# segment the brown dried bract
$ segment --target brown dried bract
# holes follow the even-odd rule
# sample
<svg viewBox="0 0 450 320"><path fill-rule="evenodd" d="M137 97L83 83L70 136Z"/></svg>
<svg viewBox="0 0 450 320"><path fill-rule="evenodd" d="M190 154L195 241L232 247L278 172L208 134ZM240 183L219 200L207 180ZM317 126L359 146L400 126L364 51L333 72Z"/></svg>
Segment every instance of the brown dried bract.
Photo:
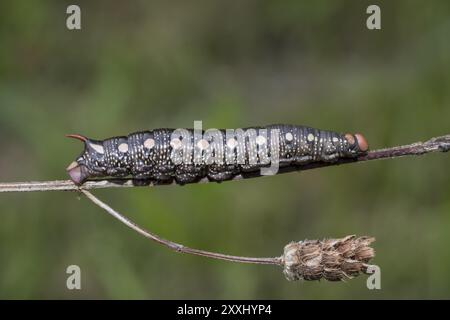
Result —
<svg viewBox="0 0 450 320"><path fill-rule="evenodd" d="M321 241L317 240L308 240L297 242L293 242L285 246L283 258L284 274L288 280L293 281L301 279L308 280L319 280L323 278L330 281L339 281L355 277L362 273L366 273L369 261L374 257L375 253L374 249L370 247L370 244L375 241L375 238L369 237L357 237L353 235L340 239L329 239Z"/></svg>

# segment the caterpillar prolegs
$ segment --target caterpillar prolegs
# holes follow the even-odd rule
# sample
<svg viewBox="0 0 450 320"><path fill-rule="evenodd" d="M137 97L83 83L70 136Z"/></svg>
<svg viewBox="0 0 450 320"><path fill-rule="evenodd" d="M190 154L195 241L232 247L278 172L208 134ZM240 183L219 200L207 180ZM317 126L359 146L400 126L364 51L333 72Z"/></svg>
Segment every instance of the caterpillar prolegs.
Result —
<svg viewBox="0 0 450 320"><path fill-rule="evenodd" d="M250 173L264 175L277 173L279 167L294 167L301 170L302 166L316 162L332 162L342 158L354 158L368 152L368 143L362 134L343 134L304 126L284 125L268 125L270 126L239 129L210 129L205 131L193 129L157 129L132 133L127 136L114 137L103 140L94 140L77 134L67 135L85 142L84 152L67 168L71 180L76 184L81 185L88 179L98 177L122 177L131 176L135 179L168 183L174 181L179 184L193 183L205 178L218 182L231 179L240 174Z"/></svg>

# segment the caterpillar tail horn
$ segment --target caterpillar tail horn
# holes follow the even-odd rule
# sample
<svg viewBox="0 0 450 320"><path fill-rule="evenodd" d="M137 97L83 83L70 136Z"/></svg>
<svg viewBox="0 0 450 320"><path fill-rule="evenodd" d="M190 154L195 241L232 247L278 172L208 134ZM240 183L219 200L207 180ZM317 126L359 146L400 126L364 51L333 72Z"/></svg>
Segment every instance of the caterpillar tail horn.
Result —
<svg viewBox="0 0 450 320"><path fill-rule="evenodd" d="M73 138L79 140L83 142L87 142L88 140L88 138L82 135L78 134L67 134L66 137L71 138Z"/></svg>

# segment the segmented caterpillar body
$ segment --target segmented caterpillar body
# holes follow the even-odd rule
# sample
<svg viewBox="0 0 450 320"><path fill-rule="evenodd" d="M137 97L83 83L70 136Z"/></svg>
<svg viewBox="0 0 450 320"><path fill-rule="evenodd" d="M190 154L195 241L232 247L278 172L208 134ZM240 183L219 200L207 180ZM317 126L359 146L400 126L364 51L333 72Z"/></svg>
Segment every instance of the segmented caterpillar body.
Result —
<svg viewBox="0 0 450 320"><path fill-rule="evenodd" d="M304 165L314 162L331 162L341 158L349 158L356 157L367 152L368 146L366 139L360 134L343 134L304 126L284 125L268 125L270 126L239 129L212 129L204 131L189 129L159 129L137 132L124 136L109 138L101 141L90 139L80 135L67 135L83 141L85 145L84 152L66 169L75 184L81 184L89 178L110 176L115 177L131 176L136 179L151 181L166 182L174 181L180 184L192 183L204 178L218 182L231 179L239 174L260 171L261 175L276 173L279 167L293 166L299 169Z"/></svg>

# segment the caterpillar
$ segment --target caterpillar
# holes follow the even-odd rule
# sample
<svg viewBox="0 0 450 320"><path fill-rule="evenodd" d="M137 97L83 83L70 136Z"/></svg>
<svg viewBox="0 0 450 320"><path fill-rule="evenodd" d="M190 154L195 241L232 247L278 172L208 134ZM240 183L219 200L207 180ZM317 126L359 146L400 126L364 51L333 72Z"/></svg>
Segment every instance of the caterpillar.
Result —
<svg viewBox="0 0 450 320"><path fill-rule="evenodd" d="M366 139L362 134L340 133L303 126L287 125L271 125L264 127L258 127L239 129L210 129L205 131L193 129L159 129L135 132L125 136L119 136L101 140L90 139L80 134L70 134L66 136L84 141L84 150L78 158L65 169L74 183L80 185L89 179L99 177L123 177L130 176L137 180L169 183L174 181L179 184L193 183L205 178L211 181L219 182L232 179L237 175L249 173L261 175L274 174L282 167L294 167L301 170L302 166L316 162L333 162L343 158L355 158L366 153L369 147Z"/></svg>

